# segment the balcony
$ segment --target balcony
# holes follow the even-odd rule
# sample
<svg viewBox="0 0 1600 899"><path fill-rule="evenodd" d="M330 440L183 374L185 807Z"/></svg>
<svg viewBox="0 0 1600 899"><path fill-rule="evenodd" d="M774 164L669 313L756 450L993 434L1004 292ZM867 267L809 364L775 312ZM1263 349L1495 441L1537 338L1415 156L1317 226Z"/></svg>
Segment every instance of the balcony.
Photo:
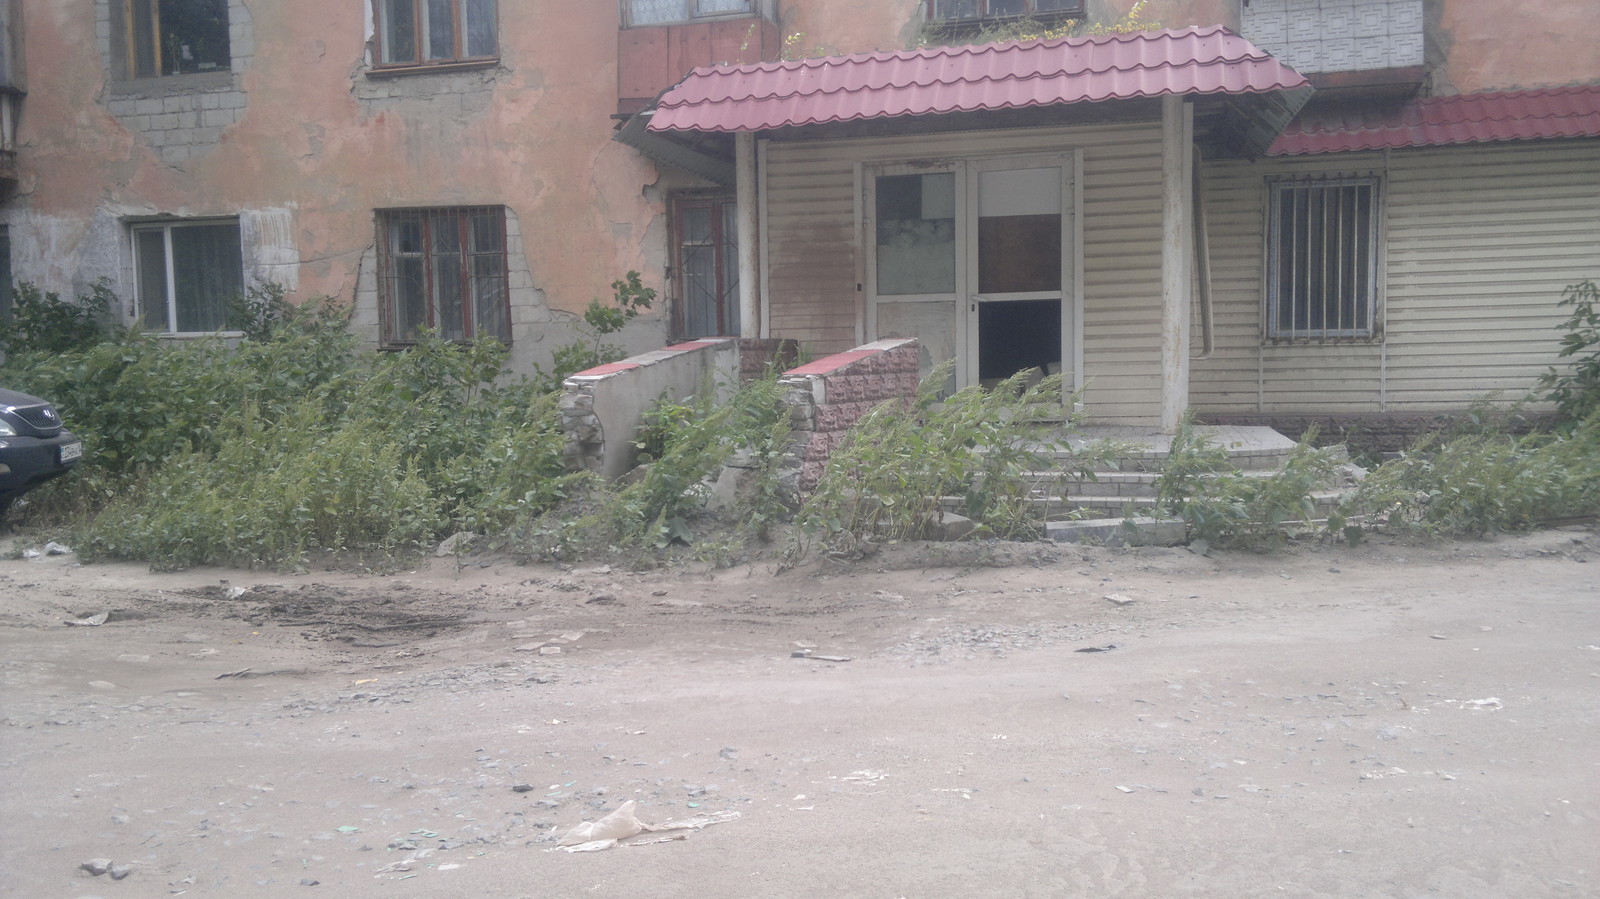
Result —
<svg viewBox="0 0 1600 899"><path fill-rule="evenodd" d="M683 76L696 67L717 64L739 64L775 60L781 53L781 40L778 25L766 18L754 14L621 28L618 33L618 115L629 116L647 107L661 91L677 83Z"/></svg>

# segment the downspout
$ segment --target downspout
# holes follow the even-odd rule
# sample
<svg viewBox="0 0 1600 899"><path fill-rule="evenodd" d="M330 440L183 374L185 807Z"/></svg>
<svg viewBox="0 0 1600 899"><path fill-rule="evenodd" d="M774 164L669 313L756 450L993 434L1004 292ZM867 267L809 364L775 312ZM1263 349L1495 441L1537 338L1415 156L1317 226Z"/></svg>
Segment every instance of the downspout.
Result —
<svg viewBox="0 0 1600 899"><path fill-rule="evenodd" d="M1193 148L1192 171L1194 220L1193 245L1195 256L1195 269L1202 335L1202 351L1194 359L1205 360L1212 356L1215 346L1211 270L1209 252L1208 222L1201 175L1203 159L1200 147L1197 143Z"/></svg>
<svg viewBox="0 0 1600 899"><path fill-rule="evenodd" d="M761 334L759 287L760 283L759 208L757 191L755 134L749 130L735 133L736 202L738 242L740 338L758 338Z"/></svg>

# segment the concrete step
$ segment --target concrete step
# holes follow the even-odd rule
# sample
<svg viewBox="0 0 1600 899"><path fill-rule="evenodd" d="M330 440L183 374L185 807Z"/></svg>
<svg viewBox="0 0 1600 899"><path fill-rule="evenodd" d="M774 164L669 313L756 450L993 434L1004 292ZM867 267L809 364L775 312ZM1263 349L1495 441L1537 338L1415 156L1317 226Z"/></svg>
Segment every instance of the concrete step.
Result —
<svg viewBox="0 0 1600 899"><path fill-rule="evenodd" d="M1158 472L1170 454L1172 437L1146 428L1123 426L1088 426L1075 429L1064 436L1068 449L1046 454L1066 461L1093 449L1093 445L1109 443L1118 448L1112 461L1103 467L1107 471L1140 472ZM1194 431L1214 446L1222 449L1231 465L1242 470L1277 470L1297 447L1295 441L1269 428L1260 427L1196 426Z"/></svg>
<svg viewBox="0 0 1600 899"><path fill-rule="evenodd" d="M1149 517L1157 511L1157 502L1154 496L1101 496L1068 494L1031 497L1027 502L1029 507L1046 520L1062 519L1075 512L1083 511L1100 518ZM1345 491L1338 489L1327 489L1312 492L1311 496L1313 504L1312 518L1318 519L1325 518L1338 508ZM964 501L961 497L941 497L940 508L944 511L961 513Z"/></svg>
<svg viewBox="0 0 1600 899"><path fill-rule="evenodd" d="M1154 497L1157 491L1156 483L1160 476L1159 471L1111 471L1095 472L1093 480L1070 474L1040 471L1025 474L1034 483L1062 495L1101 497ZM1254 469L1237 472L1242 476L1256 478L1265 478L1277 473L1277 469Z"/></svg>

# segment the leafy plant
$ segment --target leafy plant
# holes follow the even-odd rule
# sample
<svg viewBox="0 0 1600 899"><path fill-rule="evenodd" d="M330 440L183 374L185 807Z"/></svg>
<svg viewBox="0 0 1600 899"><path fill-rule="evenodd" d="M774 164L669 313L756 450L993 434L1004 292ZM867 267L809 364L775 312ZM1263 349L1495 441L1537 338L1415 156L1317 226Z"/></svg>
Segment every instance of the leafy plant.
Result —
<svg viewBox="0 0 1600 899"><path fill-rule="evenodd" d="M0 351L9 357L18 354L55 354L84 349L115 338L117 334L111 311L117 299L107 279L101 278L94 282L88 291L72 301L63 300L57 293L41 291L30 282L20 282L14 288L12 306L6 319L0 322Z"/></svg>
<svg viewBox="0 0 1600 899"><path fill-rule="evenodd" d="M707 381L696 396L682 402L659 402L641 441L656 451L629 479L613 484L592 482L563 512L563 520L545 522L531 532L528 542L535 555L562 559L597 551L623 554L632 565L642 563L645 554L700 542L697 526L710 526L715 517L704 512L711 483L734 458L748 474L746 489L731 510L732 528L724 528L724 542L766 538L781 502L777 498L777 464L787 444L788 422L776 376L742 385L720 400L715 385Z"/></svg>
<svg viewBox="0 0 1600 899"><path fill-rule="evenodd" d="M1540 379L1540 386L1549 391L1545 398L1556 403L1563 429L1572 430L1600 409L1600 288L1591 279L1565 287L1560 305L1573 307L1569 317L1559 328L1566 332L1561 339L1559 357L1573 360L1568 370L1549 369Z"/></svg>
<svg viewBox="0 0 1600 899"><path fill-rule="evenodd" d="M1267 549L1283 545L1295 527L1310 526L1316 514L1315 492L1330 479L1340 460L1333 451L1314 447L1315 431L1307 433L1278 470L1267 474L1249 474L1232 465L1225 450L1196 432L1191 420L1184 420L1174 436L1167 461L1156 483L1158 506L1183 517L1191 536L1221 546Z"/></svg>
<svg viewBox="0 0 1600 899"><path fill-rule="evenodd" d="M624 277L612 282L613 297L610 305L602 304L598 298L592 299L582 315L581 320L585 336L554 351L551 370L547 373L536 366L536 381L546 390L559 390L564 379L574 373L624 358L626 354L620 345L604 342L606 336L619 332L633 319L652 306L657 294L655 289L643 285L640 273L631 269Z"/></svg>

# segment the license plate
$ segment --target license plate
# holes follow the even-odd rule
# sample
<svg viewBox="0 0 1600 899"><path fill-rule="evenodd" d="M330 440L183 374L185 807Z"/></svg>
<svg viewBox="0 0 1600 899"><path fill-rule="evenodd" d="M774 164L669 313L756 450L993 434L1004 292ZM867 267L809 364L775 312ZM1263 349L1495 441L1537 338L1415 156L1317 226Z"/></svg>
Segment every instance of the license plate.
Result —
<svg viewBox="0 0 1600 899"><path fill-rule="evenodd" d="M80 441L62 445L59 449L59 461L63 464L79 459L82 455L82 445Z"/></svg>

